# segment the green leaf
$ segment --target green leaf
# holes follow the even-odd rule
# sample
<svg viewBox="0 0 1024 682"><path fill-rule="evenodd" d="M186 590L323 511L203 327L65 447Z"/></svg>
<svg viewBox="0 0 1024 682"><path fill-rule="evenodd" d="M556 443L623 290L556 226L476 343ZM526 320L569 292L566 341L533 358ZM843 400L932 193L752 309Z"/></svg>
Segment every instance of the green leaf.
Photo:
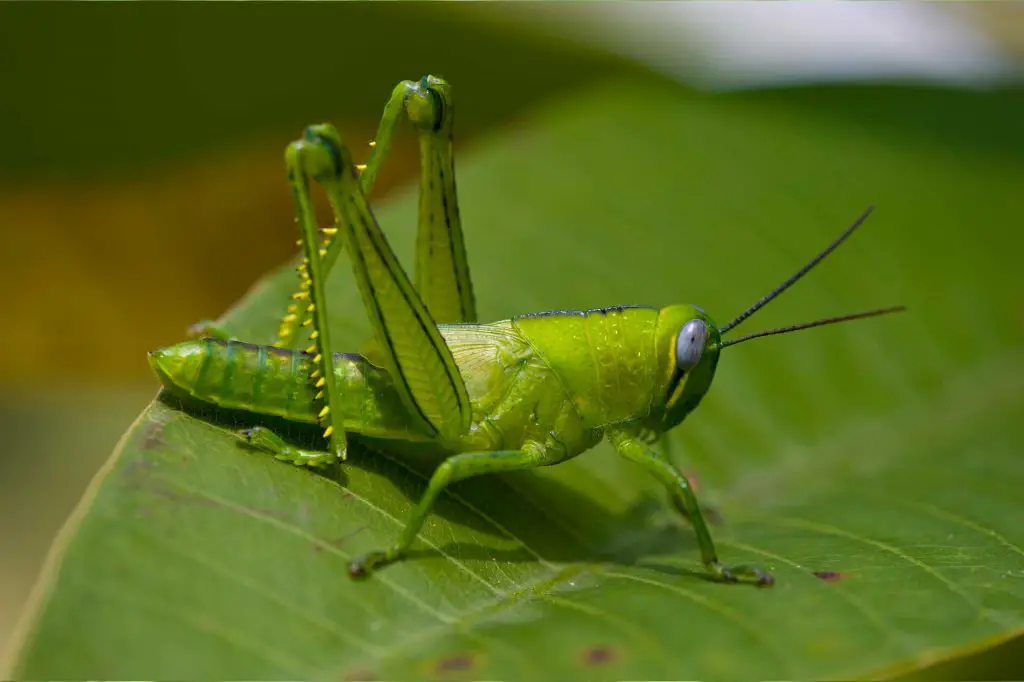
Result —
<svg viewBox="0 0 1024 682"><path fill-rule="evenodd" d="M87 496L43 581L14 672L17 678L625 679L833 679L887 675L998 642L1024 631L1024 525L1020 521L1024 387L1022 322L1020 187L1024 184L1019 122L1004 114L1020 96L860 89L701 97L659 82L632 81L574 94L458 160L463 219L483 318L549 309L694 301L724 322L804 263L871 202L879 207L867 226L808 278L745 324L745 331L901 302L909 313L752 342L727 351L708 399L672 436L677 458L699 474L701 499L719 508L726 522L712 529L723 561L762 563L778 580L771 590L702 581L695 540L667 509L661 489L603 445L569 463L534 473L463 482L441 500L411 558L360 583L344 570L351 555L390 544L424 486L424 464L355 451L337 481L243 450L219 422L156 401L140 416ZM295 279L285 267L260 283L227 318L232 331L254 341L269 342ZM368 330L350 274L338 270L330 286L335 338L356 349ZM380 209L381 221L405 263L411 263L416 203L412 189Z"/></svg>

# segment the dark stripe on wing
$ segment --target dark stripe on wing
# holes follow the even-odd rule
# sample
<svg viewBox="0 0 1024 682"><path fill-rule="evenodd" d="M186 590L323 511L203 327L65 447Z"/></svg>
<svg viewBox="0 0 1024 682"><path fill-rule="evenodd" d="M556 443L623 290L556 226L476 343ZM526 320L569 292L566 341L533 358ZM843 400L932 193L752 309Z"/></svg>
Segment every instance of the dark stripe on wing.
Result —
<svg viewBox="0 0 1024 682"><path fill-rule="evenodd" d="M556 316L575 317L586 317L592 315L606 315L610 313L617 313L625 310L638 309L645 309L652 310L657 309L652 306L640 305L622 305L584 310L561 310L522 314L514 317L513 320L540 317L552 317Z"/></svg>

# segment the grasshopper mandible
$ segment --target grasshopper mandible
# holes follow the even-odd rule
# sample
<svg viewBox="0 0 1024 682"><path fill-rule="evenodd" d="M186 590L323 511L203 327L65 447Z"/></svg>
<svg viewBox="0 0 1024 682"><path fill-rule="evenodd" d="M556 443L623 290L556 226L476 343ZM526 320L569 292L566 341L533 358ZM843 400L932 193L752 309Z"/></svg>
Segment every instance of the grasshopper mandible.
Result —
<svg viewBox="0 0 1024 682"><path fill-rule="evenodd" d="M676 508L690 521L698 539L703 564L714 579L731 583L743 577L768 586L773 578L759 567L722 565L688 479L663 454L648 447L695 410L710 387L722 350L750 339L900 311L901 306L829 318L729 339L723 337L811 270L862 224L870 208L818 255L787 280L724 326L718 327L703 310L693 305L635 306L528 314L489 323L478 322L458 207L452 146L453 110L449 84L430 75L418 81L402 81L391 94L367 165L357 166L334 126L313 125L286 150L286 165L301 232L300 288L292 297L274 345L262 346L238 341L210 322L202 327L203 337L151 352L149 360L167 391L211 404L322 426L328 447L324 452L298 449L260 425L237 433L247 443L293 464L320 467L346 458L348 435L372 437L399 446L404 442L426 443L445 455L394 546L355 558L348 569L357 578L402 557L411 546L440 493L450 484L474 476L554 465L572 459L606 438L620 455L640 465L666 487ZM415 282L402 268L366 201L396 129L404 122L412 125L419 139L421 171ZM374 353L336 353L331 343L323 283L343 248L347 250L374 334ZM318 229L312 207L310 180L325 188L335 220L333 227ZM308 326L308 348L296 349Z"/></svg>

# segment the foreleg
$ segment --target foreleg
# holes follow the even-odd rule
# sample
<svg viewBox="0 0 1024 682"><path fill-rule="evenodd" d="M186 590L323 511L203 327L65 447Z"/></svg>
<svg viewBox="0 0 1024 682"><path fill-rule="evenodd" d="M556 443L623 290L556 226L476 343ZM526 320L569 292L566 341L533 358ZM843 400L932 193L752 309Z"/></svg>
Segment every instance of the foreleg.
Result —
<svg viewBox="0 0 1024 682"><path fill-rule="evenodd" d="M610 442L622 456L640 465L664 485L671 495L676 498L678 507L682 508L692 525L697 537L703 564L715 579L725 582L734 582L739 578L750 578L762 585L769 585L773 583L772 577L761 568L747 565L726 566L719 563L716 550L707 526L704 520L695 495L686 477L667 460L649 448L635 436L625 431L610 431L608 437Z"/></svg>

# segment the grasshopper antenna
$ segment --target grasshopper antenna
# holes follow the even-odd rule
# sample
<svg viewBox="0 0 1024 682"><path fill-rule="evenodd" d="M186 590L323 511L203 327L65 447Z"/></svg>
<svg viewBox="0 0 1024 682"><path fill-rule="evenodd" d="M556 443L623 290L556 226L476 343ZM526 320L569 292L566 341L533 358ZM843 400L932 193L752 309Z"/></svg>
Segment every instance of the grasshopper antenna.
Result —
<svg viewBox="0 0 1024 682"><path fill-rule="evenodd" d="M734 339L723 341L718 348L723 348L741 343L755 338L788 333L800 330L860 319L874 317L899 312L904 312L907 308L901 305L840 316L821 319L809 322L757 332Z"/></svg>
<svg viewBox="0 0 1024 682"><path fill-rule="evenodd" d="M798 271L768 294L752 305L734 319L719 329L722 335L736 327L774 299L804 276L848 238L855 230L861 226L874 209L872 204L837 238L827 247ZM819 326L833 321L822 320L818 322L808 324L807 326ZM803 326L798 326L788 330L793 332L798 328L807 328ZM732 345L740 340L736 340L722 345ZM836 318L834 322L842 321L846 318ZM784 333L779 330L773 330L773 333ZM854 315L849 319L857 319Z"/></svg>

